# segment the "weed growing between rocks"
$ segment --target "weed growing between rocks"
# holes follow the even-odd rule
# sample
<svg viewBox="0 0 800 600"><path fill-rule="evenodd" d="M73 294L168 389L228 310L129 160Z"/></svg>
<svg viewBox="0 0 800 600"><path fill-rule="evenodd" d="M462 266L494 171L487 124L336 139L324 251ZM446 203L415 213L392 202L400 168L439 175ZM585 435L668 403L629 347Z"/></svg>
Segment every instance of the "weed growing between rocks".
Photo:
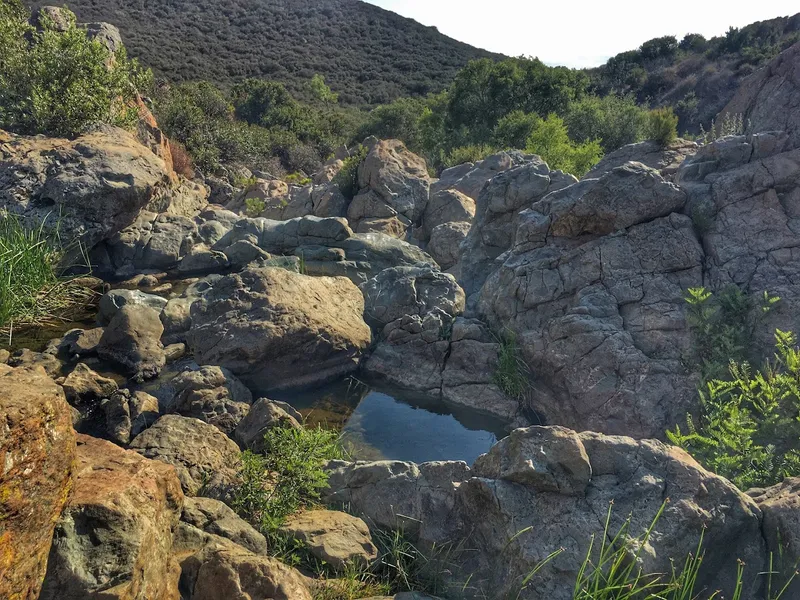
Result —
<svg viewBox="0 0 800 600"><path fill-rule="evenodd" d="M500 348L497 367L493 376L493 381L508 397L521 401L525 399L530 391L529 368L520 355L515 333L508 331L501 336L497 338Z"/></svg>
<svg viewBox="0 0 800 600"><path fill-rule="evenodd" d="M9 216L0 217L0 329L4 336L11 337L15 329L35 325L44 325L60 320L70 320L73 315L93 299L95 293L86 287L78 280L60 278L58 266L62 256L56 239L49 235L43 225L36 229L28 229L16 218Z"/></svg>
<svg viewBox="0 0 800 600"><path fill-rule="evenodd" d="M343 165L339 172L334 176L332 182L338 185L341 192L346 199L352 200L359 191L358 176L358 169L360 165L366 157L368 152L366 146L360 145L355 149L351 155L343 161Z"/></svg>

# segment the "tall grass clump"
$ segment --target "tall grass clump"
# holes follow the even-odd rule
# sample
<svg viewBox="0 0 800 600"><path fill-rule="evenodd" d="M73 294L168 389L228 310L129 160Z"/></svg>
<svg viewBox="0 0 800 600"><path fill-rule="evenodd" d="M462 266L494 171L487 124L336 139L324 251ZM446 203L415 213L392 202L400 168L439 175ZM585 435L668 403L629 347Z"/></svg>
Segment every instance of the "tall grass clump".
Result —
<svg viewBox="0 0 800 600"><path fill-rule="evenodd" d="M526 398L530 389L529 377L530 373L528 366L522 358L517 343L516 336L512 331L507 331L502 335L496 338L499 345L498 362L492 380L507 397L521 401Z"/></svg>
<svg viewBox="0 0 800 600"><path fill-rule="evenodd" d="M332 182L338 185L341 192L347 200L351 200L359 193L358 174L358 168L367 156L368 151L366 147L361 145L347 158L343 161L343 165L339 172L334 176Z"/></svg>

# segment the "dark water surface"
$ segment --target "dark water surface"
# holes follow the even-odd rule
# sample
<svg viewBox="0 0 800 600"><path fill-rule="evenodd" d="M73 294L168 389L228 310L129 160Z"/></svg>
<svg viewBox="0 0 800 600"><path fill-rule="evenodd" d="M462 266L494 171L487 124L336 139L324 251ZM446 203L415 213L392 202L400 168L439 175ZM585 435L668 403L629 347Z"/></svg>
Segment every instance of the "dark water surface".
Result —
<svg viewBox="0 0 800 600"><path fill-rule="evenodd" d="M303 414L309 424L317 424L342 430L343 442L353 458L359 460L378 460L387 459L420 462L440 460L463 460L470 464L481 454L487 452L496 441L505 435L505 423L475 411L447 405L441 401L408 392L373 386L350 379L311 391L274 395L275 399L289 402Z"/></svg>

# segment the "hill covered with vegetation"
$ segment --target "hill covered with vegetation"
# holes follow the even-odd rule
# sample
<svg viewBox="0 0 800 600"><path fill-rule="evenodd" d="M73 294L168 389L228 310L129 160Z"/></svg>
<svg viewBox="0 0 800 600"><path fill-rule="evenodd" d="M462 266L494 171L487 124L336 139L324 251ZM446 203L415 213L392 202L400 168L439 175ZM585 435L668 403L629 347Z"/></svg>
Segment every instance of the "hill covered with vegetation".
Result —
<svg viewBox="0 0 800 600"><path fill-rule="evenodd" d="M73 0L67 3L80 22L107 21L119 27L129 53L169 81L208 80L224 86L252 77L270 79L284 83L295 95L303 95L305 82L317 73L323 75L344 104L375 105L388 102L402 96L420 96L443 89L451 82L457 71L473 59L496 56L442 35L435 29L358 0L160 0ZM27 2L32 8L61 3L45 0Z"/></svg>

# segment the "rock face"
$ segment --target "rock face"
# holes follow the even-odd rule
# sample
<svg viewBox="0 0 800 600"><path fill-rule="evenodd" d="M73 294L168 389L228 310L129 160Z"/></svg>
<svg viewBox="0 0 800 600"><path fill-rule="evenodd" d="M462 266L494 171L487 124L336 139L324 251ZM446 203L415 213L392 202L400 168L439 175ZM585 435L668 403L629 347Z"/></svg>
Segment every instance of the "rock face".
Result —
<svg viewBox="0 0 800 600"><path fill-rule="evenodd" d="M800 146L800 43L796 43L773 59L764 67L756 71L742 82L736 94L720 114L718 118L718 123L725 114L734 115L742 115L745 124L748 124L748 132L755 133L770 131L785 131L789 136L791 147L796 148Z"/></svg>
<svg viewBox="0 0 800 600"><path fill-rule="evenodd" d="M509 329L516 334L522 356L538 381L545 384L551 392L532 394L532 407L549 421L584 430L591 430L642 437L663 437L665 427L685 418L696 397L695 384L685 363L692 341L683 313L685 289L702 285L703 252L689 218L676 212L682 210L687 195L654 171L638 163L630 163L596 178L551 193L518 215L516 239L502 266L488 279L481 292L478 311L495 331Z"/></svg>
<svg viewBox="0 0 800 600"><path fill-rule="evenodd" d="M91 248L134 222L139 212L169 180L168 168L165 162L139 143L130 133L117 128L103 127L73 141L38 137L26 137L0 132L0 207L37 225L47 223L55 227L57 220L61 232L69 232L70 240L80 241L83 248ZM76 248L66 253L63 263L71 265L80 259L81 248Z"/></svg>
<svg viewBox="0 0 800 600"><path fill-rule="evenodd" d="M780 574L778 580L785 579L791 576L800 561L800 478L787 478L780 484L764 489L757 489L748 491L763 513L763 523L762 527L767 543L767 551L773 553L776 569ZM795 580L787 592L789 598L800 593L800 582ZM777 587L782 587L783 581Z"/></svg>
<svg viewBox="0 0 800 600"><path fill-rule="evenodd" d="M444 190L452 189L476 201L485 184L500 173L521 165L531 160L538 160L538 158L531 155L525 155L517 151L510 151L488 156L484 160L473 163L467 163L447 169L442 172L439 180L434 182L431 187L432 195Z"/></svg>
<svg viewBox="0 0 800 600"><path fill-rule="evenodd" d="M363 520L343 512L324 510L313 510L290 516L281 527L281 533L291 539L298 541L316 557L337 569L342 569L350 565L366 567L378 557L378 550L372 541L369 529Z"/></svg>
<svg viewBox="0 0 800 600"><path fill-rule="evenodd" d="M551 171L541 159L534 157L527 162L499 173L484 186L477 198L474 224L462 246L463 256L456 267L459 281L468 298L478 293L490 274L500 266L496 260L513 246L520 212L550 192L563 188L575 182L575 178L558 171Z"/></svg>
<svg viewBox="0 0 800 600"><path fill-rule="evenodd" d="M163 462L174 466L184 493L190 496L200 495L220 499L224 499L235 480L239 464L240 451L236 444L215 427L196 419L174 415L164 415L154 424L136 437L130 444L130 448L147 458Z"/></svg>
<svg viewBox="0 0 800 600"><path fill-rule="evenodd" d="M653 141L647 141L626 145L606 155L582 179L595 179L607 172L631 162L638 162L657 171L666 179L671 179L685 159L695 154L699 147L697 143L681 139L677 139L665 148Z"/></svg>
<svg viewBox="0 0 800 600"><path fill-rule="evenodd" d="M461 246L470 231L471 225L469 222L449 222L437 226L432 229L429 242L425 249L443 270L447 270L453 267L459 260L461 253Z"/></svg>
<svg viewBox="0 0 800 600"><path fill-rule="evenodd" d="M323 383L350 373L357 368L361 354L370 344L370 330L363 320L364 304L360 291L346 278L310 277L276 268L249 269L221 279L191 308L192 327L186 338L199 364L216 364L228 368L252 388L263 390L286 389Z"/></svg>
<svg viewBox="0 0 800 600"><path fill-rule="evenodd" d="M71 422L70 410L62 391L41 369L13 369L0 364L0 464L4 465L0 473L0 597L27 600L38 599L54 528L68 499L74 481L75 436Z"/></svg>
<svg viewBox="0 0 800 600"><path fill-rule="evenodd" d="M459 222L471 222L475 214L475 203L473 199L455 190L448 189L439 191L431 195L430 199L423 214L421 227L414 233L421 241L428 241L431 237L432 232L435 227L448 223Z"/></svg>
<svg viewBox="0 0 800 600"><path fill-rule="evenodd" d="M56 529L41 598L45 600L82 600L88 597L129 598L133 600L178 600L178 565L172 558L172 529L178 524L183 504L183 496L174 469L162 463L146 460L134 452L125 451L110 443L85 436L78 436L78 467L74 493L63 513Z"/></svg>
<svg viewBox="0 0 800 600"><path fill-rule="evenodd" d="M145 306L126 305L119 310L104 331L97 348L98 355L102 358L118 364L137 379L149 379L157 376L166 362L163 345L160 340L164 330L158 312Z"/></svg>
<svg viewBox="0 0 800 600"><path fill-rule="evenodd" d="M800 331L800 288L797 277L800 270L795 259L800 241L797 225L800 214L800 149L786 150L791 141L784 134L763 133L750 136L727 137L705 146L692 158L686 161L677 174L677 181L688 194L686 211L699 226L706 255L706 285L715 290L733 283L757 301L764 291L780 296L781 300L757 329L757 342L766 355L771 355L774 342L773 334L775 327L785 331Z"/></svg>
<svg viewBox="0 0 800 600"><path fill-rule="evenodd" d="M350 203L347 214L348 219L356 232L364 232L371 231L370 224L377 220L395 219L401 227L407 229L420 222L428 202L431 181L429 177L425 160L408 151L403 143L398 140L375 141L371 144L367 157L358 168L358 180L360 191Z"/></svg>
<svg viewBox="0 0 800 600"><path fill-rule="evenodd" d="M647 572L669 572L672 557L679 563L695 550L704 525L706 556L699 586L722 590L727 597L733 589L738 557L748 563L746 589L755 590L758 572L767 557L760 533L760 512L755 503L724 479L707 472L682 451L654 441L641 441L592 433L579 434L563 428L533 427L515 431L469 468L463 463L429 463L420 465L389 461L374 463L331 463L329 502L344 502L380 527L397 527L400 523L423 545L460 542L470 551L463 554L462 571L452 576L459 587L471 574L470 587L496 597L519 589L519 581L552 552L562 547L564 552L537 573L536 583L522 593L521 598L571 599L576 576L589 547L591 534L602 534L610 500L614 502L610 529L615 533L630 513L632 535L640 535L649 527L667 496L670 500L641 559Z"/></svg>
<svg viewBox="0 0 800 600"><path fill-rule="evenodd" d="M182 521L208 533L223 537L257 554L267 554L267 542L264 536L243 520L237 516L235 512L222 502L209 498L185 498Z"/></svg>

